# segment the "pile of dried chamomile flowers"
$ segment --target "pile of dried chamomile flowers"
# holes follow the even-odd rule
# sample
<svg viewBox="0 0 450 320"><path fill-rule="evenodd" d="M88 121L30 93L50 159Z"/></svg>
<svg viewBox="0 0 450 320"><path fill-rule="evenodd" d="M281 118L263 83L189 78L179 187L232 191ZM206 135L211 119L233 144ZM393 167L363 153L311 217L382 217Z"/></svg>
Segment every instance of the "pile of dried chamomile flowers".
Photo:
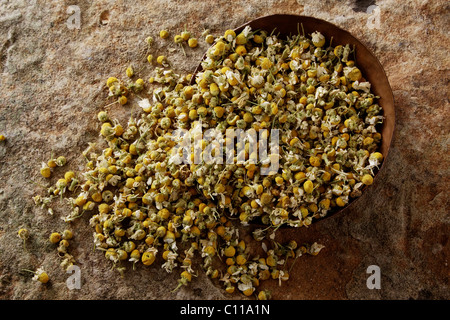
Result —
<svg viewBox="0 0 450 320"><path fill-rule="evenodd" d="M159 255L164 260L162 266L168 273L177 270L181 273L178 287L188 284L197 273L193 263L195 257L202 257L202 269L212 278L224 283L225 291L231 293L237 289L245 295L266 299L271 293L257 289L261 281L269 279L288 281L290 268L297 258L305 254L316 255L324 247L319 244L276 243L274 235L280 226L300 227L310 225L313 221L345 206L354 198L359 197L364 186L372 184L374 174L384 158L378 151L381 139L378 126L383 121L382 110L368 83L352 59L353 49L348 45L328 46L324 36L316 31L310 36L300 34L286 39L262 30L254 31L248 26L240 32L229 30L215 40L201 63L202 70L194 75L179 75L161 62L154 70L147 83L129 71L126 78L110 77L106 82L109 95L115 99L123 97L131 104L135 101L142 111L124 125L111 118L108 110L100 111L97 116L101 124L100 134L105 140L104 148L91 143L82 156L87 158L86 169L74 183L75 176L69 173L50 193L62 194L67 187L76 186L77 194L68 198L72 211L62 219L68 222L89 213L95 247L122 272L127 265L153 265ZM250 135L240 139L226 134L239 129L248 132L252 130L266 139L278 131L278 140L270 143L271 154L265 159L258 159L261 141L255 144ZM261 244L263 254L255 254L239 232L254 222L260 225L252 232L254 241ZM226 161L216 155L234 140L239 151L233 149ZM177 44L191 39L187 32L174 36ZM47 197L37 197L36 204L48 203ZM181 130L190 138L186 140L176 134ZM159 36L165 39L170 35L164 29ZM201 133L214 129L213 137ZM271 168L272 160L276 160L277 168ZM180 140L195 143L183 145ZM214 155L207 160L203 156ZM194 161L198 155L202 161Z"/></svg>

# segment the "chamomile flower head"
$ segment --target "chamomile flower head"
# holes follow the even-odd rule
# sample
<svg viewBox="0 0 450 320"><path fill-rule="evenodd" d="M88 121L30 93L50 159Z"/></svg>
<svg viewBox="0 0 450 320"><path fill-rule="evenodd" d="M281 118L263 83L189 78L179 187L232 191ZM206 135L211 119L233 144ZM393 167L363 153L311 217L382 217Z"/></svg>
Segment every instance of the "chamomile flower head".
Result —
<svg viewBox="0 0 450 320"><path fill-rule="evenodd" d="M34 276L33 276L32 280L37 281L44 284L48 282L50 279L46 271L41 267L34 272Z"/></svg>

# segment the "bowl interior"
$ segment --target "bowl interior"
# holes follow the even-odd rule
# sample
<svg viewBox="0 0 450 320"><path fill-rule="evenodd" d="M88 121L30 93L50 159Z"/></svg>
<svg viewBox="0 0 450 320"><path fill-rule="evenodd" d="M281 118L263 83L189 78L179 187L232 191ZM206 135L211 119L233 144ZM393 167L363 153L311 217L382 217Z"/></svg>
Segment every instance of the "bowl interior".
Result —
<svg viewBox="0 0 450 320"><path fill-rule="evenodd" d="M381 64L374 54L363 44L348 32L326 21L311 17L295 15L277 14L276 15L264 16L248 22L234 30L238 32L245 28L248 24L253 30L260 29L270 32L275 29L275 33L281 36L290 36L295 35L304 30L305 34L310 34L316 31L320 32L324 35L328 42L332 39L332 46L349 44L356 48L355 63L361 71L365 79L371 83L371 89L374 94L381 97L378 101L379 105L383 108L383 114L385 118L382 128L382 143L380 147L380 152L386 157L388 153L393 134L395 123L395 114L393 94L384 70Z"/></svg>
<svg viewBox="0 0 450 320"><path fill-rule="evenodd" d="M320 31L325 37L328 45L331 38L332 40L332 46L349 44L355 48L355 63L361 71L364 78L371 83L371 90L375 95L379 96L378 103L383 109L384 122L381 126L382 141L379 151L383 154L384 158L383 163L373 179L376 180L376 176L383 167L387 157L393 136L395 124L395 111L393 94L385 72L381 64L374 54L363 44L356 38L348 32L326 21L312 17L296 15L282 14L276 14L274 15L264 16L250 21L234 29L236 33L242 31L246 26L250 26L254 30L260 29L265 30L270 33L275 29L275 33L282 37L292 36L304 31L306 36L316 31ZM347 209L360 198L356 198L341 210L335 212L331 212L326 217L333 215ZM201 70L200 63L194 74Z"/></svg>

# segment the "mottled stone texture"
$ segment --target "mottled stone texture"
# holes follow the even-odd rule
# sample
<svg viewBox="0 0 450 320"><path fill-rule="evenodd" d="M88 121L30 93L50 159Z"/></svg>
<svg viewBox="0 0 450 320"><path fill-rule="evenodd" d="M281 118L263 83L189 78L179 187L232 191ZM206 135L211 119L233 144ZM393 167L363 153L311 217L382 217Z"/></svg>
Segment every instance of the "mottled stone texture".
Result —
<svg viewBox="0 0 450 320"><path fill-rule="evenodd" d="M67 274L61 269L55 249L48 242L48 233L66 227L60 216L66 215L64 203L55 202L53 216L34 206L31 198L48 184L39 174L39 166L51 155L65 155L68 160L67 168L82 170L83 160L78 153L97 138L96 114L106 103L105 79L111 75L122 75L130 62L139 64L143 75L150 74L152 68L145 64L145 36L155 36L162 27L176 33L186 27L198 36L207 27L216 35L256 17L274 13L294 13L325 19L351 32L372 50L384 66L394 93L396 104L396 128L390 154L376 182L350 210L304 229L286 230L279 233L279 240L293 238L300 242L318 242L326 246L319 255L302 257L294 265L288 282L267 281L261 287L272 289L274 299L448 299L449 219L448 209L449 163L448 149L449 137L448 113L449 107L449 3L443 0L427 1L314 1L237 0L233 1L81 1L0 1L0 131L9 139L0 145L0 299L241 299L241 294L227 295L217 282L210 281L201 271L190 286L171 294L170 289L175 287L178 273L168 274L157 266L149 268L138 267L121 278L93 246L87 216L72 224L75 235L71 249L81 269L82 283L80 290L69 290L66 285ZM178 72L193 71L207 46L202 39L196 50L186 50L186 57L171 43L156 39L155 52L166 54ZM52 279L46 286L36 283L20 269L34 269L43 265ZM381 271L381 289L368 290L366 269L371 265L378 265ZM69 5L78 5L81 11L81 29L68 29L66 22L70 15L67 11ZM367 10L368 5L378 5L380 16L378 28L368 28L367 22L371 15ZM25 227L32 232L25 251L17 234L19 227ZM132 109L113 107L112 112L127 119ZM55 170L52 182L64 171Z"/></svg>

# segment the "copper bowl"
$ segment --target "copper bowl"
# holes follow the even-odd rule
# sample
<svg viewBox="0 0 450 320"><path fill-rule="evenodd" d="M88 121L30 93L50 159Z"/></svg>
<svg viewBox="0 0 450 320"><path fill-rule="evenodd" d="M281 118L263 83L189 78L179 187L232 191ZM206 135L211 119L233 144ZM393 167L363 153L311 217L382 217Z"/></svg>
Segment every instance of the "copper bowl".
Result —
<svg viewBox="0 0 450 320"><path fill-rule="evenodd" d="M362 43L347 31L340 28L326 21L312 17L287 14L275 14L258 18L250 21L234 29L237 34L247 26L251 26L252 30L265 30L270 33L275 29L275 33L281 38L298 34L299 30L307 35L317 31L321 32L329 42L332 37L332 46L349 44L355 47L355 64L361 71L364 78L371 83L371 90L375 95L379 96L378 103L383 109L384 122L380 127L382 138L381 145L378 151L383 154L384 158L383 162L379 169L375 174L374 183L377 181L376 177L383 168L386 162L394 132L395 124L395 118L394 97L386 74L381 64L375 55ZM349 202L344 208L329 213L323 218L315 219L315 222L339 213L342 213L362 197L358 197ZM194 74L202 70L200 63L194 72ZM371 186L366 186L361 190L364 191Z"/></svg>

